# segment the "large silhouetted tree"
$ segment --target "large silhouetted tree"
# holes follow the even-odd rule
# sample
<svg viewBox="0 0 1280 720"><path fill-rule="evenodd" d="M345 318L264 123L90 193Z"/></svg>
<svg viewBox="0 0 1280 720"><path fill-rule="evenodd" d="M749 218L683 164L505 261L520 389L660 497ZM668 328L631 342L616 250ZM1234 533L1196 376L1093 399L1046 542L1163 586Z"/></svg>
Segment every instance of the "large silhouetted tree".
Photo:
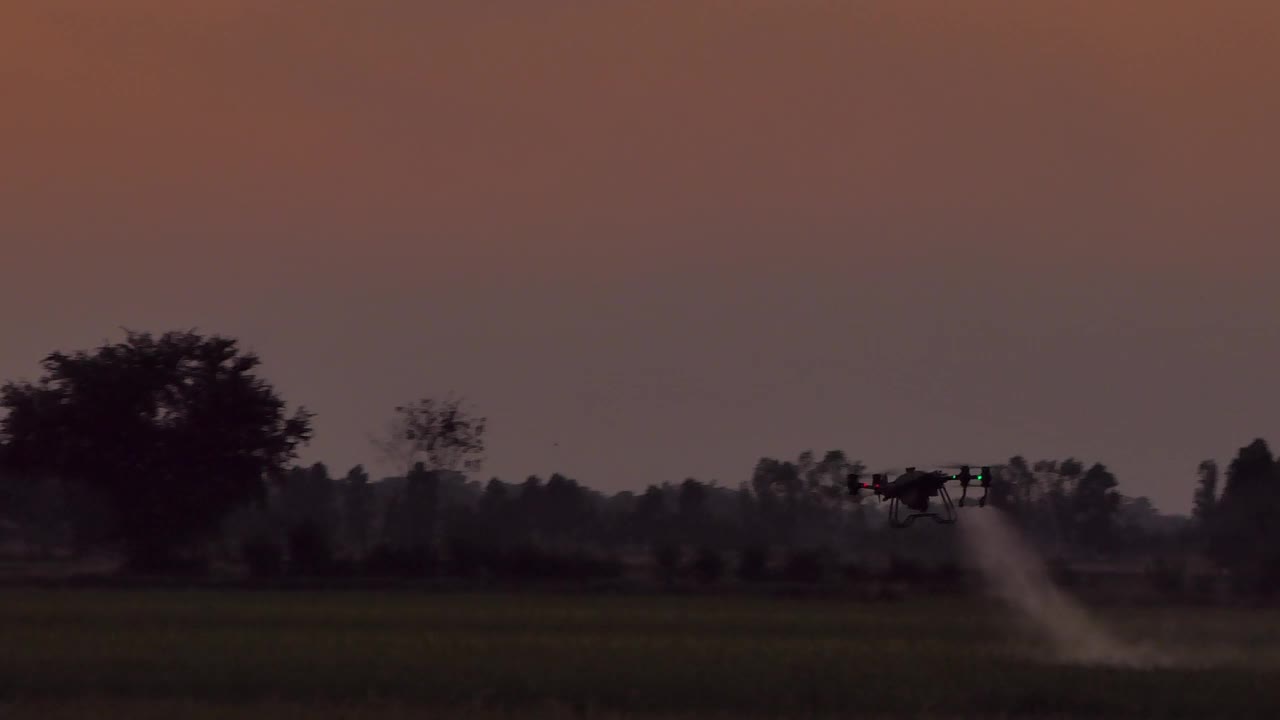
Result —
<svg viewBox="0 0 1280 720"><path fill-rule="evenodd" d="M73 353L55 352L43 359L43 374L37 382L9 382L0 389L0 406L5 412L0 429L4 465L17 476L51 476L92 489L107 499L115 513L115 529L136 569L164 568L180 545L210 536L232 509L264 495L267 477L280 475L298 447L310 438L310 414L301 408L291 415L271 385L257 375L258 356L242 351L235 339L174 331L155 338L149 333L128 332L125 341Z"/></svg>
<svg viewBox="0 0 1280 720"><path fill-rule="evenodd" d="M1225 487L1212 515L1209 537L1211 554L1220 565L1231 570L1241 582L1255 583L1255 588L1280 585L1280 524L1276 520L1280 513L1280 468L1265 441L1258 439L1241 449L1228 467Z"/></svg>

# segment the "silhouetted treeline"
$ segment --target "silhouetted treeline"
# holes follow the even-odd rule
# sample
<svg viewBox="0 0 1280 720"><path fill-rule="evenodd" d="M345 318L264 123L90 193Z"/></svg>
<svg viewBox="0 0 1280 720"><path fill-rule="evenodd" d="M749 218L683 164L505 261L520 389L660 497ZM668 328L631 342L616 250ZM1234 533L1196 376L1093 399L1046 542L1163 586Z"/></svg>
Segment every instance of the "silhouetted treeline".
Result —
<svg viewBox="0 0 1280 720"><path fill-rule="evenodd" d="M954 530L924 520L907 530L890 530L875 499L850 495L847 478L865 467L843 451L805 452L792 459L760 458L750 473L729 486L695 479L654 483L641 490L606 493L561 474L517 480L478 480L486 423L456 401L427 398L395 408L395 423L382 449L410 469L401 476L373 479L361 465L335 475L326 465L296 466L296 448L310 438L310 413L288 413L271 386L255 373L259 361L232 340L189 333L137 334L89 352L50 354L39 381L6 383L0 396L0 548L31 557L118 552L133 572L220 569L262 576L370 575L484 577L516 580L610 578L639 573L657 582L747 582L773 578L807 582L877 570L908 578L914 567L955 568L961 560ZM1186 583L1193 574L1226 573L1239 588L1262 592L1280 586L1280 466L1261 439L1240 450L1220 483L1217 463L1208 460L1198 468L1193 518L1161 515L1146 498L1121 495L1118 480L1104 464L1014 457L995 469L989 509L964 512L1006 512L1054 564L1144 562L1154 566L1166 584Z"/></svg>
<svg viewBox="0 0 1280 720"><path fill-rule="evenodd" d="M1195 537L1213 565L1230 574L1238 589L1261 592L1280 591L1280 465L1264 440L1258 439L1240 449L1228 465L1223 486L1219 492L1219 473L1216 461L1208 460L1201 463L1194 501Z"/></svg>
<svg viewBox="0 0 1280 720"><path fill-rule="evenodd" d="M1187 518L1161 515L1146 497L1128 497L1120 494L1118 479L1101 463L1087 464L1075 459L1030 461L1016 455L998 470L991 492L991 503L1012 517L1026 536L1050 554L1082 558L1095 558L1150 551L1168 543L1170 537L1185 537Z"/></svg>
<svg viewBox="0 0 1280 720"><path fill-rule="evenodd" d="M946 569L962 563L954 531L923 520L908 530L889 530L882 508L875 499L850 497L846 476L863 466L839 450L821 454L803 453L793 460L760 458L749 478L732 487L692 479L650 485L642 491L601 492L559 473L511 483L494 477L482 483L459 472L429 470L420 462L403 476L372 480L362 466L337 475L323 464L288 469L259 501L231 513L205 557L230 567L241 565L256 575L368 575L575 579L620 577L630 571L665 583L681 579L702 583L775 578L809 582L877 567L908 577L907 563ZM1158 514L1146 499L1120 496L1115 478L1100 464L1087 468L1075 460L1028 462L1016 457L995 477L991 503L1009 513L1052 558L1065 561L1112 559L1167 552L1187 545L1188 520ZM5 486L25 490L6 507L31 510L11 513L11 537L36 554L89 548L101 513L82 513L56 480Z"/></svg>

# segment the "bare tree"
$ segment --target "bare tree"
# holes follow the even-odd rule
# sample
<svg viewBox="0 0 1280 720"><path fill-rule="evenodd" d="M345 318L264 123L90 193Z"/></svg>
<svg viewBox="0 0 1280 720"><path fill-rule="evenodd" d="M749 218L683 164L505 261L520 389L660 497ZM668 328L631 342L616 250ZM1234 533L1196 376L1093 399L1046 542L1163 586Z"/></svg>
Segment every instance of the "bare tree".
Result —
<svg viewBox="0 0 1280 720"><path fill-rule="evenodd" d="M386 457L401 467L407 468L421 462L428 471L476 471L482 466L485 447L484 441L487 419L471 413L460 398L447 397L443 399L426 398L395 408L395 413L385 440L374 440Z"/></svg>

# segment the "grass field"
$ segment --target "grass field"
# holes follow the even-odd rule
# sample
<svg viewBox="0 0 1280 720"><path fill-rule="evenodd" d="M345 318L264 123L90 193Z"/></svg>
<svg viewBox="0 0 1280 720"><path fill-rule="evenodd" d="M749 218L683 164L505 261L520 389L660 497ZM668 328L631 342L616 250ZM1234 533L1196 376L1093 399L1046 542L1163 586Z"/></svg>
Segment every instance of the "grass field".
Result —
<svg viewBox="0 0 1280 720"><path fill-rule="evenodd" d="M422 717L835 716L1089 716L1280 717L1280 610L1114 609L1102 617L1124 637L1157 645L1175 661L1156 669L1066 665L994 605L954 599L854 603L830 598L429 595L422 593L6 590L0 593L0 717Z"/></svg>

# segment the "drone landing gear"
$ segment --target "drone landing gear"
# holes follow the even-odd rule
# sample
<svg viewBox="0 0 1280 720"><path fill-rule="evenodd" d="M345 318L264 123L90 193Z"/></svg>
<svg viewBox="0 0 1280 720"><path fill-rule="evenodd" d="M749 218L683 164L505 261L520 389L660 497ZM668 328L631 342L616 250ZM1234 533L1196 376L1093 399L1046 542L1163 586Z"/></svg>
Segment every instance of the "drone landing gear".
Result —
<svg viewBox="0 0 1280 720"><path fill-rule="evenodd" d="M959 503L959 507L964 507L966 501L967 491L970 484L974 479L970 471L969 466L965 465L960 467L960 474L952 476L952 479L959 480L962 488L962 493ZM978 500L978 505L980 508L985 506L992 476L990 467L983 467L975 479L980 482L983 492L982 496Z"/></svg>
<svg viewBox="0 0 1280 720"><path fill-rule="evenodd" d="M903 518L901 514L901 501L896 497L890 499L889 520L891 526L897 528L904 528L910 526L916 518L929 517L939 524L954 524L957 519L956 509L945 486L941 486L938 493L941 499L942 507L941 512L917 512L910 514Z"/></svg>
<svg viewBox="0 0 1280 720"><path fill-rule="evenodd" d="M962 482L962 494L958 504L961 508L965 506L969 482L966 480ZM978 507L984 507L986 503L988 486L984 482L983 489L983 495L978 498Z"/></svg>

